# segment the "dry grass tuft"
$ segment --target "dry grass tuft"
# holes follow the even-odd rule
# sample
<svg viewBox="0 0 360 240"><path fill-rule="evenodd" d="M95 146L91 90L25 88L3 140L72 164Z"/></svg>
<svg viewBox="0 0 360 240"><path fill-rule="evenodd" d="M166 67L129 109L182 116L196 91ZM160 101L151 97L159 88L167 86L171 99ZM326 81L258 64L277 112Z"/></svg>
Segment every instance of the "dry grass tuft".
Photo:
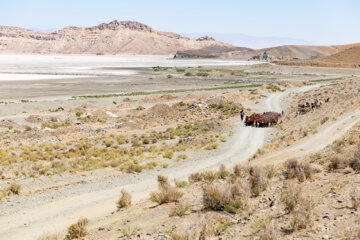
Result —
<svg viewBox="0 0 360 240"><path fill-rule="evenodd" d="M293 212L298 204L302 193L302 190L301 186L300 186L293 181L290 181L286 183L282 191L281 196L281 201L284 203L286 211L290 213L291 212Z"/></svg>
<svg viewBox="0 0 360 240"><path fill-rule="evenodd" d="M249 186L245 183L238 180L234 183L227 183L215 185L208 185L204 187L203 192L203 204L205 209L209 209L217 211L223 211L231 213L236 213L245 210L248 205L248 200L250 196Z"/></svg>
<svg viewBox="0 0 360 240"><path fill-rule="evenodd" d="M218 177L218 178L223 179L224 179L230 175L230 174L229 170L228 172L224 164L221 164L219 168Z"/></svg>
<svg viewBox="0 0 360 240"><path fill-rule="evenodd" d="M52 234L51 234L48 233L44 234L41 236L36 239L38 240L62 240L64 239L62 235L58 233Z"/></svg>
<svg viewBox="0 0 360 240"><path fill-rule="evenodd" d="M73 224L68 227L68 232L65 238L65 240L79 239L85 237L88 233L86 227L87 226L89 222L88 219L84 218L82 218L78 220L78 222Z"/></svg>
<svg viewBox="0 0 360 240"><path fill-rule="evenodd" d="M117 206L118 210L124 208L131 206L131 200L132 198L130 194L124 189L121 191L121 195L120 198L117 203Z"/></svg>
<svg viewBox="0 0 360 240"><path fill-rule="evenodd" d="M287 179L291 179L296 178L301 182L305 181L307 179L312 179L313 173L313 171L310 164L308 163L301 163L296 159L291 159L286 162L286 170L285 175Z"/></svg>
<svg viewBox="0 0 360 240"><path fill-rule="evenodd" d="M14 182L12 183L11 184L8 189L8 193L9 193L8 195L12 194L17 195L19 195L21 190L21 186L18 184Z"/></svg>
<svg viewBox="0 0 360 240"><path fill-rule="evenodd" d="M187 204L183 203L178 203L180 204L177 204L173 207L171 211L170 216L177 216L181 217L184 216L189 213L190 210L191 212L191 205L186 203Z"/></svg>
<svg viewBox="0 0 360 240"><path fill-rule="evenodd" d="M163 204L173 202L177 202L183 195L184 194L180 192L177 187L172 187L169 182L167 177L159 175L158 178L159 187L159 191L157 192L152 192L150 196L150 200L159 204Z"/></svg>
<svg viewBox="0 0 360 240"><path fill-rule="evenodd" d="M268 186L267 175L266 171L264 168L255 166L249 169L250 178L251 192L254 197L255 197L259 196L262 191L266 190L267 186Z"/></svg>
<svg viewBox="0 0 360 240"><path fill-rule="evenodd" d="M271 222L263 225L259 235L260 240L275 240L279 239L279 237L276 231L276 229L272 220Z"/></svg>
<svg viewBox="0 0 360 240"><path fill-rule="evenodd" d="M239 164L238 164L234 166L234 175L237 177L244 177L247 171L247 170L243 165Z"/></svg>
<svg viewBox="0 0 360 240"><path fill-rule="evenodd" d="M171 239L174 240L188 240L188 238L186 234L176 233L172 233L171 235Z"/></svg>
<svg viewBox="0 0 360 240"><path fill-rule="evenodd" d="M350 162L350 167L356 171L360 171L360 150L357 150L354 155L353 159Z"/></svg>
<svg viewBox="0 0 360 240"><path fill-rule="evenodd" d="M312 225L312 220L314 212L314 203L310 196L301 196L297 209L294 213L293 219L291 221L290 225L293 230L297 230L306 229L307 227Z"/></svg>
<svg viewBox="0 0 360 240"><path fill-rule="evenodd" d="M355 187L352 191L350 195L350 197L352 204L352 208L355 210L359 210L360 208L360 193L359 189Z"/></svg>

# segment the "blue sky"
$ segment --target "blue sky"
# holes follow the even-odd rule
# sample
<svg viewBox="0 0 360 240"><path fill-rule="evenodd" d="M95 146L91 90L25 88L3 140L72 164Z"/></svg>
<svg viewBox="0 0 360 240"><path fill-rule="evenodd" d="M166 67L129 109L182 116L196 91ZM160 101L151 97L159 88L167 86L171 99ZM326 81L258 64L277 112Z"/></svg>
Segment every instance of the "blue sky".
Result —
<svg viewBox="0 0 360 240"><path fill-rule="evenodd" d="M339 44L355 42L360 42L360 0L354 0L225 0L110 0L3 0L0 9L0 25L17 26L34 29L59 29L68 25L85 26L91 26L114 20L132 20L142 22L158 30L175 32L184 34L199 33L245 34L250 36L273 37L279 37L301 39L313 44Z"/></svg>

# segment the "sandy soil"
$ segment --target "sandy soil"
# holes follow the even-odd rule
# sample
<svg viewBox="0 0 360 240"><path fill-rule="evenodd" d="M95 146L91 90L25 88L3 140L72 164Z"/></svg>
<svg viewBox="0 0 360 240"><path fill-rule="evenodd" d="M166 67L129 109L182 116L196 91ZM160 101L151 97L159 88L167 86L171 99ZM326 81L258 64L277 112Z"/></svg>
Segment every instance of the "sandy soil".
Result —
<svg viewBox="0 0 360 240"><path fill-rule="evenodd" d="M48 227L47 231L52 230L61 230L70 224L79 217L85 215L90 219L100 219L113 211L113 203L116 199L120 190L125 187L132 194L135 201L139 201L146 198L150 192L156 188L157 184L155 180L157 175L160 174L171 176L178 179L185 179L192 173L202 171L208 169L216 169L221 163L232 164L246 161L261 147L265 144L266 139L271 131L271 129L260 129L245 127L240 122L236 122L237 127L235 133L226 144L210 154L203 153L195 158L180 163L168 168L151 172L147 172L134 176L117 178L105 181L78 185L58 191L54 194L52 191L43 193L38 196L20 197L16 201L20 203L10 209L5 206L6 216L0 217L0 225L5 227L1 228L4 234L6 233L8 239L16 239L25 234L28 236L36 237L43 232L43 225L45 221ZM264 103L264 109L278 111L281 109L281 99L286 96L288 92L273 94ZM13 205L15 204L7 201L6 205ZM36 198L36 204L33 203Z"/></svg>

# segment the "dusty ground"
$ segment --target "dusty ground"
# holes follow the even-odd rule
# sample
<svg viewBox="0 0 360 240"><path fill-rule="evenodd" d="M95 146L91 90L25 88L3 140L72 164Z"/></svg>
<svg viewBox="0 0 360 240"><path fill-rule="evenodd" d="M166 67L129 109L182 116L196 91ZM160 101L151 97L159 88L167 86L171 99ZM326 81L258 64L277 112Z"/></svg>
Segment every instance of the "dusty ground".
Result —
<svg viewBox="0 0 360 240"><path fill-rule="evenodd" d="M171 224L184 229L184 222L196 221L203 215L225 215L221 213L202 211L200 184L189 186L184 190L185 198L192 203L194 213L184 218L168 218L169 205L153 208L147 200L150 192L157 188L156 176L160 174L179 179L186 180L191 173L217 168L222 162L228 166L247 161L257 152L257 157L250 163L255 165L278 164L294 156L305 158L323 149L344 134L359 120L360 115L356 104L349 104L357 101L357 70L342 69L334 70L265 65L253 66L197 66L210 63L194 62L191 69L183 65L173 68L154 69L143 66L134 70L136 74L126 76L126 80L118 82L118 76L95 76L90 78L56 80L39 82L31 80L26 80L31 89L14 98L14 90L26 82L3 82L4 95L0 108L1 151L0 186L4 193L0 205L0 226L7 239L19 239L23 236L34 239L46 231L63 233L65 228L82 216L90 219L90 239L113 239L124 235L123 216L128 216L132 224L126 222L126 226L139 226L143 235L138 238L153 239L161 232L159 239L165 238L171 231L167 227ZM317 110L302 116L300 128L321 120L326 115L330 119L313 133L303 137L298 137L289 145L279 141L278 151L264 155L259 149L272 144L283 136L288 137L291 130L296 125L292 116L294 108L302 98L308 99L317 94L327 95L330 91L333 101ZM268 111L286 112L281 124L273 129L258 129L244 126L239 120L239 112L243 108L246 113ZM280 175L271 180L272 184L264 196L253 199L254 207L259 201L264 205L250 222L269 214L264 201L271 195L275 196L283 184ZM134 206L130 209L114 214L116 200L122 187L128 190L133 197ZM325 164L313 182L305 182L307 190L322 184L326 193L329 179L343 177L337 173L325 174L326 168ZM239 234L235 223L233 237L257 236L248 223ZM9 194L7 189L14 182L21 185L20 195ZM343 113L334 120L330 105L335 109L343 109ZM351 173L344 181L355 182L358 175ZM228 219L235 221L239 217L226 214ZM104 71L121 71L111 66ZM281 224L286 222L287 216L281 216ZM227 232L222 239L232 238ZM351 217L347 221L355 223L355 218ZM300 232L290 236L302 237ZM114 78L112 82L103 82L109 78ZM33 91L36 85L39 92ZM351 190L346 188L345 195ZM105 95L110 92L117 95ZM280 207L273 212L281 211Z"/></svg>

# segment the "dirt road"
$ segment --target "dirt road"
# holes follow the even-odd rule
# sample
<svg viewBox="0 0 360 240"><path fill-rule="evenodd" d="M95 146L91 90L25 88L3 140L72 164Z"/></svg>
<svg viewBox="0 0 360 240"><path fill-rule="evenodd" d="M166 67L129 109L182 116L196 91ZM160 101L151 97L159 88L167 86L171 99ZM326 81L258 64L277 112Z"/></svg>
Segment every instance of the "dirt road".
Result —
<svg viewBox="0 0 360 240"><path fill-rule="evenodd" d="M236 130L233 136L229 137L227 142L214 151L201 152L195 158L172 165L167 168L143 172L137 175L128 175L124 177L76 185L56 191L48 191L30 196L15 198L2 204L0 208L0 239L35 239L43 233L63 231L80 217L86 217L92 221L100 221L115 210L115 203L122 188L128 190L132 195L135 202L148 198L150 192L157 188L156 176L160 174L179 179L186 179L192 173L216 168L223 163L229 166L236 163L245 162L263 145L271 133L272 129L246 127L238 120L236 124ZM254 162L259 164L272 162L276 159L283 156L289 156L300 151L304 154L312 150L317 150L339 137L356 122L360 119L360 111L354 115L345 116L332 123L315 135L309 137L300 143L293 146L273 155L259 159ZM283 99L290 91L272 94L257 105L256 109L271 111L281 111ZM294 91L306 91L311 87L303 87ZM319 140L325 143L319 144Z"/></svg>
<svg viewBox="0 0 360 240"><path fill-rule="evenodd" d="M265 155L251 162L251 164L261 165L272 164L279 164L285 162L289 159L294 158L301 158L307 155L315 153L323 149L330 144L335 140L340 138L348 131L358 122L360 121L360 110L343 116L335 122L330 123L324 127L317 133L301 140L290 146L282 150Z"/></svg>

